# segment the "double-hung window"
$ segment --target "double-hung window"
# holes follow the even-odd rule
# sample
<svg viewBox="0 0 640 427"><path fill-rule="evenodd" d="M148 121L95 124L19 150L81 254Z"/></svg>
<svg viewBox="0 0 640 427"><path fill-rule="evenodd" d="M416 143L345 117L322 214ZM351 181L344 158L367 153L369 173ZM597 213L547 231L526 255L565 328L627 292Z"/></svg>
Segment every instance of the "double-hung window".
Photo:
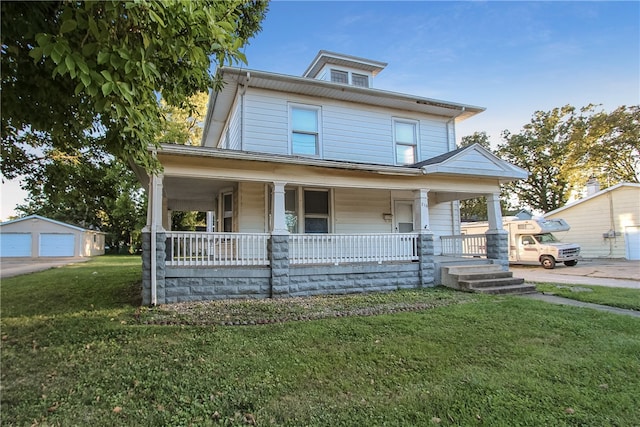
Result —
<svg viewBox="0 0 640 427"><path fill-rule="evenodd" d="M290 112L291 116L291 153L295 155L317 156L320 154L319 127L319 120L320 108L311 106L291 106Z"/></svg>
<svg viewBox="0 0 640 427"><path fill-rule="evenodd" d="M329 233L329 191L323 190L304 190L304 223L305 233Z"/></svg>
<svg viewBox="0 0 640 427"><path fill-rule="evenodd" d="M288 231L291 233L329 233L331 221L330 200L330 190L326 189L306 189L302 187L287 187L285 190L285 219ZM268 207L271 211L271 202Z"/></svg>
<svg viewBox="0 0 640 427"><path fill-rule="evenodd" d="M407 165L416 163L417 153L417 122L409 120L401 120L397 119L393 121L394 133L394 139L396 155L396 164L401 165Z"/></svg>

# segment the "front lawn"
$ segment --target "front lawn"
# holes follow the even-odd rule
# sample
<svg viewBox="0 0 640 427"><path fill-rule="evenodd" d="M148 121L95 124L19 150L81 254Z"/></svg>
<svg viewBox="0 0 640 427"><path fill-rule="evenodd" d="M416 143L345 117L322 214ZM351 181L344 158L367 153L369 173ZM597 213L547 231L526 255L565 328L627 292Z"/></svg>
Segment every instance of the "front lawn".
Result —
<svg viewBox="0 0 640 427"><path fill-rule="evenodd" d="M538 291L584 302L606 305L625 309L640 310L640 290L636 289L622 288L616 288L600 286L584 285L564 285L548 283L539 283L535 285Z"/></svg>
<svg viewBox="0 0 640 427"><path fill-rule="evenodd" d="M635 425L640 415L640 319L581 308L554 305L516 297L492 297L437 289L364 296L296 299L287 310L287 300L208 304L187 304L153 309L139 308L140 259L135 257L101 257L84 264L3 280L1 289L2 307L1 413L3 425L150 425L368 426L461 425L521 426Z"/></svg>

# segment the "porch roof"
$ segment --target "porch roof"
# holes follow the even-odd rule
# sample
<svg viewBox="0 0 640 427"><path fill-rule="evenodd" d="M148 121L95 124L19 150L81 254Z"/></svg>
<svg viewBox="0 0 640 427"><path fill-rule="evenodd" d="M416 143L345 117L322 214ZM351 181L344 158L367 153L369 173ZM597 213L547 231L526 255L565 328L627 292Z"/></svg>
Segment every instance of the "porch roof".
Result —
<svg viewBox="0 0 640 427"><path fill-rule="evenodd" d="M211 204L211 193L232 187L237 181L272 182L281 181L296 185L359 188L373 188L393 190L414 190L418 188L429 188L436 202L468 199L499 191L499 183L528 176L526 172L499 159L479 146L470 146L414 165L402 166L357 163L295 156L271 154L171 144L162 144L156 155L165 168L165 195L172 200L196 200L198 205ZM136 172L143 185L148 185L148 177L144 170L137 168ZM482 162L487 163L481 166L473 166Z"/></svg>

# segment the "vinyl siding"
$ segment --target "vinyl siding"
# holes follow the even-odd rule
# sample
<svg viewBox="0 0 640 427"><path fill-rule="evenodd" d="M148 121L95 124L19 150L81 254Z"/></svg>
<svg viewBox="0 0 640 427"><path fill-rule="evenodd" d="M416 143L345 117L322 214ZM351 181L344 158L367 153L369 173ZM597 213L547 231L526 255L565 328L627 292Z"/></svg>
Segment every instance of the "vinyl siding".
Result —
<svg viewBox="0 0 640 427"><path fill-rule="evenodd" d="M563 242L580 244L581 248L581 257L588 258L604 257L611 258L626 258L625 233L626 227L640 225L640 188L634 187L622 187L577 204L548 217L549 218L563 218L572 228L566 232L553 233ZM604 238L603 235L611 230L620 234L614 238Z"/></svg>
<svg viewBox="0 0 640 427"><path fill-rule="evenodd" d="M392 223L384 220L383 213L391 213L390 198L390 193L386 191L362 189L351 189L339 188L334 190L334 229L335 233L387 233L392 232Z"/></svg>
<svg viewBox="0 0 640 427"><path fill-rule="evenodd" d="M261 183L247 183L243 182L238 184L238 203L239 207L238 212L238 231L246 233L261 233L265 232L265 186Z"/></svg>
<svg viewBox="0 0 640 427"><path fill-rule="evenodd" d="M241 148L242 137L241 132L242 131L241 126L242 122L241 117L241 109L242 107L241 102L236 102L232 110L230 117L228 131L229 138L228 142L228 146L224 148L235 150L240 150ZM224 142L225 137L227 136L223 133L222 137Z"/></svg>
<svg viewBox="0 0 640 427"><path fill-rule="evenodd" d="M452 211L453 207L452 202L446 202L432 205L430 199L429 208L429 217L431 230L434 235L434 254L439 255L442 253L442 249L440 236L443 236L456 234L454 225L452 222Z"/></svg>
<svg viewBox="0 0 640 427"><path fill-rule="evenodd" d="M289 103L296 103L321 107L320 129L321 145L321 159L336 160L378 164L394 164L395 149L393 145L392 125L394 116L419 121L419 161L447 152L447 137L446 122L436 117L415 115L417 114L404 115L395 110L357 105L341 102L294 95L288 95L285 100L278 92L252 89L244 95L244 133L243 150L273 154L289 154Z"/></svg>

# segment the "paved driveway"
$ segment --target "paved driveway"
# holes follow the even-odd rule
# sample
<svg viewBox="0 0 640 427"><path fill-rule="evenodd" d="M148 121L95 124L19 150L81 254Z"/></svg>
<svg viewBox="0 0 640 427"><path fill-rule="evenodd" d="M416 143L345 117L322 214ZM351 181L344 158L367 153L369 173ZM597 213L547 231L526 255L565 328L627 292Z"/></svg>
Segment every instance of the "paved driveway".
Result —
<svg viewBox="0 0 640 427"><path fill-rule="evenodd" d="M91 258L60 258L45 260L22 260L8 259L6 258L0 259L0 278L6 278L45 270L74 263L85 262Z"/></svg>
<svg viewBox="0 0 640 427"><path fill-rule="evenodd" d="M579 284L640 289L640 261L636 261L605 259L587 259L579 261L577 266L569 267L562 264L557 265L555 269L548 270L538 266L511 265L510 269L515 277L523 278L528 282L544 282L566 284Z"/></svg>

